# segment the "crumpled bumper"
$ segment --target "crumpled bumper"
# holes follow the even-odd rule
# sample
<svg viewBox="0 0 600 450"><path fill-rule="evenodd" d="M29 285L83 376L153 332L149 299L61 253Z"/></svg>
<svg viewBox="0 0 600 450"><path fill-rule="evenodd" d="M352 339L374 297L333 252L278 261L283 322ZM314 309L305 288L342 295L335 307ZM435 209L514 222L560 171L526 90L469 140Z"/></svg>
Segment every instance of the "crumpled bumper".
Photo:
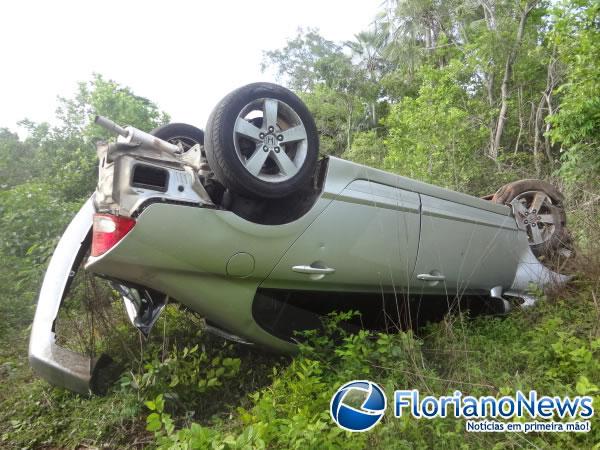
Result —
<svg viewBox="0 0 600 450"><path fill-rule="evenodd" d="M93 216L95 211L92 196L82 207L66 229L54 252L46 272L40 293L30 336L29 355L30 365L37 374L52 384L80 393L86 394L94 391L94 377L98 368L104 365L105 357L94 359L58 346L55 342L54 324L60 307L80 263L90 245Z"/></svg>

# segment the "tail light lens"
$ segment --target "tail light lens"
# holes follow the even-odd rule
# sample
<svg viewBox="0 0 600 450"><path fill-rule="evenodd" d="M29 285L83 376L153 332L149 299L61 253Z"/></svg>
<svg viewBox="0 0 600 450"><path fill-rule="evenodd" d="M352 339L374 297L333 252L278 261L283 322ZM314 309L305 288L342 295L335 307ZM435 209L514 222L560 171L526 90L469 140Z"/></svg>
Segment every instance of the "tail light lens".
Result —
<svg viewBox="0 0 600 450"><path fill-rule="evenodd" d="M110 249L120 241L134 226L136 222L130 218L106 214L95 214L93 221L93 230L91 256L100 256Z"/></svg>

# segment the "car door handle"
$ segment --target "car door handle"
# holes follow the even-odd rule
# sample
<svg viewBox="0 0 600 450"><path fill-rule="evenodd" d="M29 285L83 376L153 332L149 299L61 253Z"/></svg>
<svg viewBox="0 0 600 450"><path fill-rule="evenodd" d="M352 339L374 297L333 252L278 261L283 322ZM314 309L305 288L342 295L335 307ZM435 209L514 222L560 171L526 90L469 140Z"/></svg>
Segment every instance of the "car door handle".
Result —
<svg viewBox="0 0 600 450"><path fill-rule="evenodd" d="M292 267L292 269L294 272L313 275L324 275L331 274L335 272L335 268L323 267L317 267L310 265L297 265Z"/></svg>
<svg viewBox="0 0 600 450"><path fill-rule="evenodd" d="M416 279L423 281L441 281L445 280L445 276L440 274L435 274L426 273L422 274L418 274Z"/></svg>

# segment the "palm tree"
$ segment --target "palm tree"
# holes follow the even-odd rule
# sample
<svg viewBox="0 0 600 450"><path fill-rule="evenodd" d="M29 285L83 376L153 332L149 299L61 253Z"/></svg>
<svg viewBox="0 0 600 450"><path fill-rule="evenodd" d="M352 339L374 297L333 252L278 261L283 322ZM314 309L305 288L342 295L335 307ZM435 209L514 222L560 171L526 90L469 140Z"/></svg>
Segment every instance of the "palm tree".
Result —
<svg viewBox="0 0 600 450"><path fill-rule="evenodd" d="M362 96L367 100L369 115L368 119L371 127L377 126L376 106L382 92L380 85L381 77L388 71L389 65L383 55L385 45L385 41L380 33L374 29L369 31L364 31L356 34L354 40L345 42L344 45L351 50L352 55L352 59L358 69L366 75L367 82L362 87Z"/></svg>

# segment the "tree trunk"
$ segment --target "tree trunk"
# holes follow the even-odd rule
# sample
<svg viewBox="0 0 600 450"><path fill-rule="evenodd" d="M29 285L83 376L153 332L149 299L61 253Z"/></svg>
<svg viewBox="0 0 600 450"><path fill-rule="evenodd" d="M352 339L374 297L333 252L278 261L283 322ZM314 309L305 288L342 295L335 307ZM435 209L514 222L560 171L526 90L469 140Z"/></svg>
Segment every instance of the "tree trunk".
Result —
<svg viewBox="0 0 600 450"><path fill-rule="evenodd" d="M372 124L374 128L375 127L377 126L376 107L376 102L372 101L374 102L371 102L372 120Z"/></svg>
<svg viewBox="0 0 600 450"><path fill-rule="evenodd" d="M487 0L480 0L480 5L482 6L487 29L495 33L497 30L495 12L495 4ZM490 109L494 107L494 87L495 81L494 64L490 63L489 72L484 71L484 79L487 95L487 101ZM490 117L489 128L489 141L488 154L495 160L497 159L497 155L493 155L492 151L494 142L495 120Z"/></svg>
<svg viewBox="0 0 600 450"><path fill-rule="evenodd" d="M494 140L490 149L490 157L495 160L497 159L504 129L506 123L508 106L509 92L509 83L514 63L516 59L517 52L522 42L527 18L532 9L536 6L537 0L533 0L527 4L521 14L516 37L515 42L508 55L505 64L503 77L501 85L501 104L499 114L496 123Z"/></svg>
<svg viewBox="0 0 600 450"><path fill-rule="evenodd" d="M544 93L544 97L547 107L547 116L550 116L555 112L552 104L552 94L558 83L555 72L556 65L557 61L555 57L556 53L556 49L554 48L548 64L547 73L547 84ZM549 122L546 122L545 128L544 139L545 149L551 170L554 170L554 161L551 152L551 146L549 133L551 126Z"/></svg>
<svg viewBox="0 0 600 450"><path fill-rule="evenodd" d="M485 83L487 94L487 99L490 109L494 107L494 91L493 93L494 85L494 79L493 66L489 73L484 75ZM493 149L494 136L494 132L495 122L493 118L491 118L488 126L489 130L489 149ZM489 152L491 157L495 160L497 158L492 156L491 152Z"/></svg>
<svg viewBox="0 0 600 450"><path fill-rule="evenodd" d="M495 14L496 12L495 5L495 1L484 0L480 0L480 5L482 6L487 27L491 31L496 31L497 27L496 22L496 18Z"/></svg>
<svg viewBox="0 0 600 450"><path fill-rule="evenodd" d="M536 110L534 122L534 140L533 153L535 170L537 179L539 178L541 173L541 169L539 149L540 145L540 121L541 121L544 97L542 96Z"/></svg>
<svg viewBox="0 0 600 450"><path fill-rule="evenodd" d="M519 86L518 91L518 105L519 125L519 129L517 137L514 148L514 155L517 155L520 143L520 140L523 133L524 122L523 118L522 109L523 105L522 96L522 86Z"/></svg>
<svg viewBox="0 0 600 450"><path fill-rule="evenodd" d="M545 154L549 164L550 170L554 170L554 163L551 151L551 145L548 133L550 130L550 122L544 123L544 118L554 113L554 109L552 105L552 93L559 82L554 71L556 63L555 52L553 52L548 63L547 72L547 82L545 90L543 91L536 110L534 125L534 146L533 151L536 170L536 174L539 178L541 170L541 159L542 155L540 150L542 143L542 133L543 135L543 142ZM544 110L546 110L546 115L544 116Z"/></svg>
<svg viewBox="0 0 600 450"><path fill-rule="evenodd" d="M352 99L349 99L348 107L347 128L347 136L346 151L349 152L351 148L352 134L352 126L353 110Z"/></svg>

